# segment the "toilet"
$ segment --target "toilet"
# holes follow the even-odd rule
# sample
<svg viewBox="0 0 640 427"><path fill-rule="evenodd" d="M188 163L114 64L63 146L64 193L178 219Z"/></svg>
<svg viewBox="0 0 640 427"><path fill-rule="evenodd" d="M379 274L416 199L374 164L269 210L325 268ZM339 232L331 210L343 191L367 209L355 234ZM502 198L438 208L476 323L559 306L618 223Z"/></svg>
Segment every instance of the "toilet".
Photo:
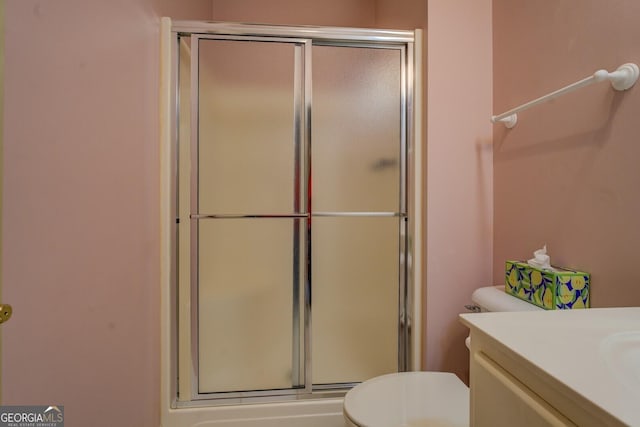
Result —
<svg viewBox="0 0 640 427"><path fill-rule="evenodd" d="M379 376L368 380L356 386L347 393L344 400L343 411L346 426L353 427L469 427L469 389L454 373L438 372L402 372ZM477 311L487 312L496 311L521 311L540 310L542 309L505 293L504 286L490 286L477 289L472 295L472 300Z"/></svg>

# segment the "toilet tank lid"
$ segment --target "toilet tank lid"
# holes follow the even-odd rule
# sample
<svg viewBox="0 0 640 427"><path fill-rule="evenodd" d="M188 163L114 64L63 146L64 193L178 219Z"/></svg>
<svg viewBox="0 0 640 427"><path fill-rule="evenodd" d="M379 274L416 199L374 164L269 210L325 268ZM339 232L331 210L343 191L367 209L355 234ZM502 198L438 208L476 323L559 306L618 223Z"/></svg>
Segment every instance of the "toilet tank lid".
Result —
<svg viewBox="0 0 640 427"><path fill-rule="evenodd" d="M541 310L543 309L506 293L504 292L504 286L493 286L483 287L475 290L472 295L472 301L484 310L491 312L518 311L532 311Z"/></svg>

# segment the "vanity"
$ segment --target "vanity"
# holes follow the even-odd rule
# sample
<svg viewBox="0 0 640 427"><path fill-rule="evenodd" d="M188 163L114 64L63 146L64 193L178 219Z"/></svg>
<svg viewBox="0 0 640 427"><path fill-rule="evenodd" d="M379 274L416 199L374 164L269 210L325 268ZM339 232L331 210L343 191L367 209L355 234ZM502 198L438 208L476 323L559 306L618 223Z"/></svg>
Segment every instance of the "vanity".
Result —
<svg viewBox="0 0 640 427"><path fill-rule="evenodd" d="M640 307L544 311L473 313L460 315L462 323L469 327L471 339L470 370L471 427L599 426L640 426Z"/></svg>

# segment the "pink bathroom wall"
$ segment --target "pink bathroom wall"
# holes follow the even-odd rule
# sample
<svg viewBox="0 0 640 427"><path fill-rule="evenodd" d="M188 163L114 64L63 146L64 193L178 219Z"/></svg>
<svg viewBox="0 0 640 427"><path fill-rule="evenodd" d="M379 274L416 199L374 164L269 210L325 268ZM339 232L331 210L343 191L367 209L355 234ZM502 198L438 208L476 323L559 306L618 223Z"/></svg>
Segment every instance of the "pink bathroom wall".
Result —
<svg viewBox="0 0 640 427"><path fill-rule="evenodd" d="M417 29L424 29L426 35L427 15L427 1L423 0L375 0L375 26L381 28L404 29L412 30Z"/></svg>
<svg viewBox="0 0 640 427"><path fill-rule="evenodd" d="M177 19L233 19L280 23L361 26L377 26L370 0L319 2L287 2L291 10L265 6L257 17L250 6L240 15L235 1L209 3L201 1L139 0L108 2L96 0L7 0L6 11L3 232L3 299L14 304L14 318L3 327L2 393L4 404L63 404L69 425L156 427L159 423L159 349L158 104L159 16L167 15ZM455 319L474 288L490 282L491 224L490 158L484 149L491 136L484 120L490 109L490 51L485 42L490 27L489 0L456 2L430 0L429 9L428 223L426 368L464 372L466 354L462 342L465 333Z"/></svg>
<svg viewBox="0 0 640 427"><path fill-rule="evenodd" d="M593 307L640 305L640 271L637 267L640 242L640 170L638 166L640 125L640 85L624 93L614 91L609 83L601 83L564 96L556 100L521 113L518 124L510 131L496 124L494 141L495 246L493 269L496 281L503 281L505 259L529 259L534 250L546 244L553 264L586 270L592 274L592 303ZM569 0L561 2L537 2L494 0L494 108L500 112L581 79L602 68L612 71L625 62L640 63L640 27L637 22L640 12L640 3L633 0L600 1L596 0Z"/></svg>
<svg viewBox="0 0 640 427"><path fill-rule="evenodd" d="M271 0L267 2L262 0L211 0L213 6L212 19L216 21L275 24L360 27L370 27L374 25L375 17L375 11L372 0Z"/></svg>
<svg viewBox="0 0 640 427"><path fill-rule="evenodd" d="M2 403L7 405L48 404L64 405L68 426L159 426L159 196L158 121L159 15L178 12L178 5L148 0L115 1L83 0L10 0L5 2L6 29L4 118L3 297L15 307L12 320L3 326L2 359ZM194 19L210 13L210 2L191 2L179 8L182 19Z"/></svg>
<svg viewBox="0 0 640 427"><path fill-rule="evenodd" d="M492 126L489 120L492 107L492 69L491 0L430 0L428 4L427 65L427 196L426 219L427 223L426 276L426 331L425 366L427 370L453 371L465 380L468 374L468 352L463 342L469 332L458 322L458 314L464 311L474 289L492 284L491 262L492 258L493 210L492 187Z"/></svg>

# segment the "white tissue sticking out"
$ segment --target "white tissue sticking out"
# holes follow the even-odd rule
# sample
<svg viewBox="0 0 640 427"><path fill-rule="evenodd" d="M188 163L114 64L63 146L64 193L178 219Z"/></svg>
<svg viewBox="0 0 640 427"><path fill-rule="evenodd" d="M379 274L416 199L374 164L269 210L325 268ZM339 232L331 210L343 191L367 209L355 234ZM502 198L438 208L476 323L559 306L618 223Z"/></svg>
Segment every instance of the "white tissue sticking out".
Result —
<svg viewBox="0 0 640 427"><path fill-rule="evenodd" d="M536 268L550 270L555 270L551 266L550 257L547 253L547 248L545 243L542 249L537 249L539 250L534 251L534 258L527 260L528 265Z"/></svg>

